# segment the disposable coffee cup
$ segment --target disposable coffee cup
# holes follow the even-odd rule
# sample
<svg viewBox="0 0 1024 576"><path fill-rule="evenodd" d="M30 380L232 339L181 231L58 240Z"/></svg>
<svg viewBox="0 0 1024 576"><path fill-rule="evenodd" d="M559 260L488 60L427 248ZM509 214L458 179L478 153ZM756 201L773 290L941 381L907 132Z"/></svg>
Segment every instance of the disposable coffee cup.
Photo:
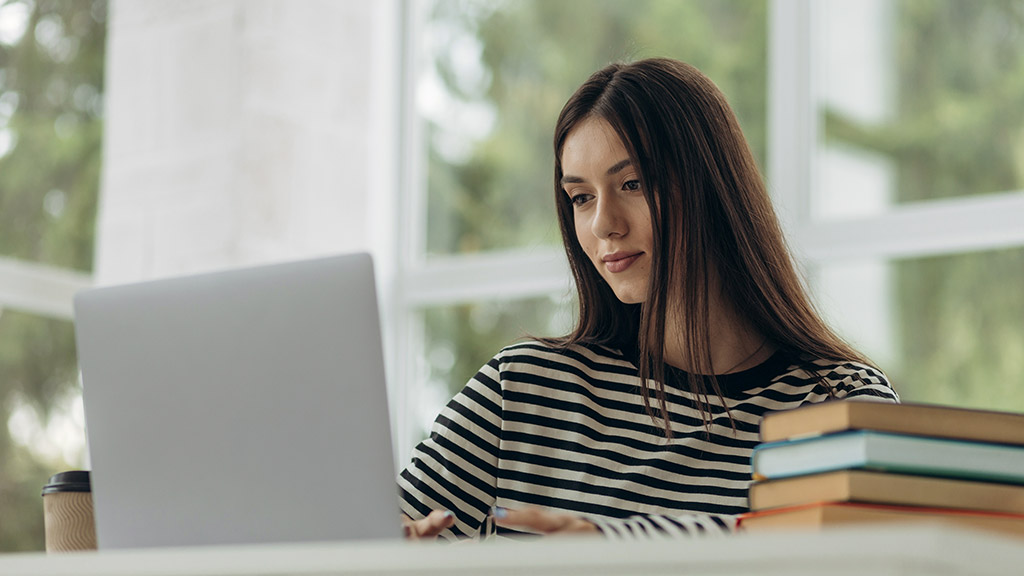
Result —
<svg viewBox="0 0 1024 576"><path fill-rule="evenodd" d="M44 509L45 541L47 553L93 550L97 549L90 477L90 471L68 471L53 475L42 489Z"/></svg>

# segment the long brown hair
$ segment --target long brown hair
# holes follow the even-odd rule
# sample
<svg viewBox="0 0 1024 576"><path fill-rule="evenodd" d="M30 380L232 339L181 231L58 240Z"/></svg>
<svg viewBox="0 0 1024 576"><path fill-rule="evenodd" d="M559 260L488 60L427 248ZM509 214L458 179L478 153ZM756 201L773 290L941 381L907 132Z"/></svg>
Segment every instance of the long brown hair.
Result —
<svg viewBox="0 0 1024 576"><path fill-rule="evenodd" d="M723 397L713 372L710 348L710 290L716 284L740 316L780 349L829 360L870 362L830 330L814 309L794 268L764 182L735 116L725 98L713 82L691 65L668 59L649 59L627 64L612 64L593 74L568 100L558 118L554 136L555 169L554 174L555 200L563 241L578 293L578 324L567 336L550 341L562 345L588 343L635 351L644 405L653 420L662 420L667 438L673 436L665 392L664 347L668 301L680 301L684 320L685 357L689 367L688 386L707 425L711 425L708 393ZM562 186L561 150L568 135L585 120L597 118L607 121L617 133L636 168L651 215L653 235L653 262L646 300L641 304L622 304L600 276L577 241L572 205ZM660 414L656 415L651 405L649 382L653 381Z"/></svg>

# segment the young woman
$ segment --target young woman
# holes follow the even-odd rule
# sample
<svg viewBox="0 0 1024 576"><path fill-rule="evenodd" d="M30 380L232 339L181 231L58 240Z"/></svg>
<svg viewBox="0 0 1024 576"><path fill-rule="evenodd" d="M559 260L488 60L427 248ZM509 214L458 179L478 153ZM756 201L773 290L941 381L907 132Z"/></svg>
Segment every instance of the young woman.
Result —
<svg viewBox="0 0 1024 576"><path fill-rule="evenodd" d="M494 521L500 530L535 532L600 532L612 538L731 531L735 514L747 511L751 453L763 413L831 399L866 396L885 401L899 401L883 374L830 330L813 309L795 271L759 171L730 107L716 86L692 66L665 58L609 66L593 74L566 103L555 128L555 200L566 251L579 295L578 325L567 337L516 344L499 352L444 409L399 480L408 536L461 538L489 532Z"/></svg>

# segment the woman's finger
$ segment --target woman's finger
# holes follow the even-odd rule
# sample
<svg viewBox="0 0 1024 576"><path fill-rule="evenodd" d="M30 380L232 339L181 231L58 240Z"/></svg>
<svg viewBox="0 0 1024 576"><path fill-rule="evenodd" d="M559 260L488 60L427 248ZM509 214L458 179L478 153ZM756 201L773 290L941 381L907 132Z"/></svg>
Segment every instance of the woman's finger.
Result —
<svg viewBox="0 0 1024 576"><path fill-rule="evenodd" d="M433 539L445 529L450 527L454 524L455 520L454 514L450 511L434 510L424 518L419 520L412 520L407 516L403 515L402 519L404 532L407 539L415 540L420 539Z"/></svg>
<svg viewBox="0 0 1024 576"><path fill-rule="evenodd" d="M597 527L592 523L580 517L567 514L554 513L535 508L512 509L497 507L493 509L493 516L499 525L514 527L526 528L546 534L573 533L598 533Z"/></svg>

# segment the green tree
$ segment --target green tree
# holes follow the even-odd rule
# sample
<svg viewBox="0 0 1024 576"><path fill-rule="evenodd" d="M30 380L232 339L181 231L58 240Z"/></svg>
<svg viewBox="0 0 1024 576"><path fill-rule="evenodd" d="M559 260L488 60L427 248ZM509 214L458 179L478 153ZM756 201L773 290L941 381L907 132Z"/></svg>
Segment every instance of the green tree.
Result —
<svg viewBox="0 0 1024 576"><path fill-rule="evenodd" d="M968 1L900 0L894 8L896 98L894 119L880 125L858 123L833 111L826 112L827 138L868 150L890 159L896 175L896 203L902 203L1024 189L1024 3L1018 0ZM889 369L905 398L979 407L1024 410L1024 248L925 258L896 262L893 277L900 364Z"/></svg>
<svg viewBox="0 0 1024 576"><path fill-rule="evenodd" d="M101 159L103 71L105 40L106 0L3 0L0 9L9 32L24 15L24 33L17 38L0 38L0 255L83 271L92 271L93 241ZM31 450L13 442L7 424L14 409L26 405L45 423L49 418L54 400L77 386L77 366L72 325L68 322L0 308L0 420L4 425L0 426L0 550L37 550L43 547L41 488L47 477L68 463L43 461Z"/></svg>
<svg viewBox="0 0 1024 576"><path fill-rule="evenodd" d="M665 55L690 62L714 78L729 97L759 158L763 159L765 142L766 10L764 2L645 0L641 1L591 0L484 2L477 0L436 1L427 27L455 37L472 38L481 48L480 60L485 73L482 81L465 87L465 42L451 42L435 56L436 73L451 99L485 106L496 112L493 128L473 146L468 158L444 157L436 139L447 127L435 121L428 125L428 252L445 254L559 243L553 212L551 173L553 163L551 137L557 114L573 90L592 72L610 62Z"/></svg>

